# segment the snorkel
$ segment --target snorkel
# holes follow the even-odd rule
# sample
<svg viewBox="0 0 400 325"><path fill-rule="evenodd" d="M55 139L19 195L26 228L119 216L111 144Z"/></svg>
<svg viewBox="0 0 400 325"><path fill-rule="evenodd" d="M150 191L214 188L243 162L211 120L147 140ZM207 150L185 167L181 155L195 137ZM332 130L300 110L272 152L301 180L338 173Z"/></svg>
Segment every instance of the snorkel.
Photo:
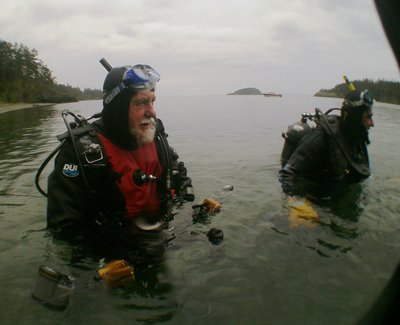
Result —
<svg viewBox="0 0 400 325"><path fill-rule="evenodd" d="M355 87L351 81L350 82L346 75L343 75L343 78L346 84L348 85L349 89L353 91L354 90L356 90Z"/></svg>
<svg viewBox="0 0 400 325"><path fill-rule="evenodd" d="M112 70L112 67L105 58L101 58L99 61L107 71L108 72Z"/></svg>

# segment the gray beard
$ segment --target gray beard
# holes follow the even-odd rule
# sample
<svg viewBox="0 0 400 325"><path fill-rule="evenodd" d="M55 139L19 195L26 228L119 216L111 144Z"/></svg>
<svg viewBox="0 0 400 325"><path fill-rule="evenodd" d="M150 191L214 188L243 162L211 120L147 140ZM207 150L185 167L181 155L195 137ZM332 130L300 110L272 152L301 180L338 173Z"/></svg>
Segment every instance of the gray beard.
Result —
<svg viewBox="0 0 400 325"><path fill-rule="evenodd" d="M147 130L143 132L144 131L140 131L133 129L131 129L131 133L135 138L139 146L152 142L154 139L156 127L155 126L155 121L152 117L151 119L151 122L152 126Z"/></svg>

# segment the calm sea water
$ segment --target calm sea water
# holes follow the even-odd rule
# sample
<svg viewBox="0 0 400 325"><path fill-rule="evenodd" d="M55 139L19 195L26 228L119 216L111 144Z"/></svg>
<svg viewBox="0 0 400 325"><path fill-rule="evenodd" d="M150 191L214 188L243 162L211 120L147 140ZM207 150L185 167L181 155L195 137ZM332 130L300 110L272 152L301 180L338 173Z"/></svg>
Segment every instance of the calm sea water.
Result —
<svg viewBox="0 0 400 325"><path fill-rule="evenodd" d="M88 117L101 109L101 102L93 101L22 110L0 114L0 248L2 256L1 270L0 320L1 324L133 324L137 323L198 324L351 324L358 320L376 298L400 261L399 225L400 195L400 164L398 147L400 106L378 103L374 112L376 126L371 133L370 156L373 176L360 186L353 186L346 197L317 208L322 223L312 228L289 228L287 202L277 179L280 153L283 142L280 134L304 112L313 112L315 107L326 109L340 106L340 99L287 96L280 98L267 98L260 96L224 96L166 97L158 96L156 109L169 134L169 139L186 165L195 187L197 204L208 196L224 202L221 212L199 223L193 223L191 203L181 207L171 225L174 238L157 264L142 272L142 278L128 287L106 290L96 276L99 260L87 255L75 260L70 246L51 238L45 231L45 199L34 188L34 176L41 163L57 144L56 135L66 131L60 114L64 108ZM37 278L38 268L42 263L74 277L76 286L66 310L56 310L44 306L30 297ZM222 229L224 236L222 243L216 246L207 239L207 232L212 228ZM53 162L44 171L41 183L44 188ZM235 189L227 194L220 190L224 185L233 185Z"/></svg>

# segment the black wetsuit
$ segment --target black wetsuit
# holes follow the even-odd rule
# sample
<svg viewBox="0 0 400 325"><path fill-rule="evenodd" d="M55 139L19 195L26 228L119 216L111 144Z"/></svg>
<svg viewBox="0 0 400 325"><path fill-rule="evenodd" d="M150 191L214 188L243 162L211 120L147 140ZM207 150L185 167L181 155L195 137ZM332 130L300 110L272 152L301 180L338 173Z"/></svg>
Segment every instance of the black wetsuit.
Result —
<svg viewBox="0 0 400 325"><path fill-rule="evenodd" d="M349 141L344 134L341 123L340 117L333 115L325 116L325 121L321 121L320 125L304 136L286 164L279 173L279 177L281 182L283 191L289 195L297 195L315 197L329 195L329 191L333 185L338 184L357 182L369 176L369 163L365 140L357 140Z"/></svg>

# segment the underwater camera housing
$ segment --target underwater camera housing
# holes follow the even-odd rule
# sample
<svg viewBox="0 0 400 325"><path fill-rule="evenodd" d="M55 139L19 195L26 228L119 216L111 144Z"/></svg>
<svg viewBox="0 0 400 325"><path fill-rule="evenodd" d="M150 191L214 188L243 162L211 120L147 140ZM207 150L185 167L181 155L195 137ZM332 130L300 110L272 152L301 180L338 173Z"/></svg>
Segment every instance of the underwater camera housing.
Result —
<svg viewBox="0 0 400 325"><path fill-rule="evenodd" d="M35 286L32 293L33 297L42 303L55 307L61 308L65 308L69 301L69 297L75 287L73 278L70 276L61 273L47 266L39 266L38 278Z"/></svg>

